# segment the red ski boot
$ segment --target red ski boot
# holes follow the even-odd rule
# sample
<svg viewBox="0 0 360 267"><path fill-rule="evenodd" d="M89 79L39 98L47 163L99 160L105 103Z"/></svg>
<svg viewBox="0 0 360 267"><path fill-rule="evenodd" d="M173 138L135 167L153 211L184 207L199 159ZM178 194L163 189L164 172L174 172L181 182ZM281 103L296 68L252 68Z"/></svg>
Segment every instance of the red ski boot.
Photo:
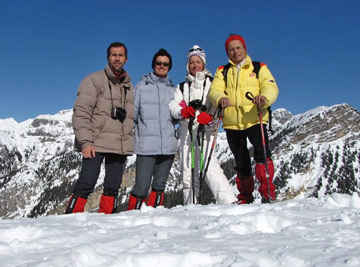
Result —
<svg viewBox="0 0 360 267"><path fill-rule="evenodd" d="M155 208L155 207L163 205L164 193L163 191L152 190L148 198L147 205L147 206L151 206Z"/></svg>
<svg viewBox="0 0 360 267"><path fill-rule="evenodd" d="M104 194L101 196L99 208L99 213L112 214L116 212L117 206L117 198L113 196L104 195Z"/></svg>
<svg viewBox="0 0 360 267"><path fill-rule="evenodd" d="M272 201L276 199L276 194L275 192L276 188L274 184L273 183L274 171L274 167L273 162L271 158L267 158L268 169L269 189L268 188L266 169L265 163L256 163L255 169L256 177L259 181L260 185L258 190L262 197L262 203L269 203L270 201L268 194L268 193L270 189L270 196Z"/></svg>
<svg viewBox="0 0 360 267"><path fill-rule="evenodd" d="M254 190L254 181L253 176L244 177L242 174L238 174L238 176L236 178L236 183L238 191L239 191L238 198L239 201L236 203L241 204L249 204L253 202L254 200L254 198L252 194Z"/></svg>
<svg viewBox="0 0 360 267"><path fill-rule="evenodd" d="M128 205L128 206L127 210L140 209L142 204L145 200L146 199L139 198L135 196L132 194L130 194Z"/></svg>
<svg viewBox="0 0 360 267"><path fill-rule="evenodd" d="M68 205L66 209L65 214L76 213L80 212L84 212L84 208L87 201L87 199L79 197L73 194L72 194L68 203Z"/></svg>

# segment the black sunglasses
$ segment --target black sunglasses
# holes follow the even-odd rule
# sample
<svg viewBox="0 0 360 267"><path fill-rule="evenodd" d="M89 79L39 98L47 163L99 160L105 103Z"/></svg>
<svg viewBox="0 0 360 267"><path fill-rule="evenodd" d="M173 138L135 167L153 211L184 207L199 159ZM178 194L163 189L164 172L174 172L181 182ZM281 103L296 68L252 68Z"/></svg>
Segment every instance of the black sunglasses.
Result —
<svg viewBox="0 0 360 267"><path fill-rule="evenodd" d="M203 51L203 49L201 48L191 48L188 52L190 53L194 51Z"/></svg>
<svg viewBox="0 0 360 267"><path fill-rule="evenodd" d="M170 63L165 62L161 62L157 61L156 60L155 65L158 66L164 65L165 67L169 67L170 65Z"/></svg>

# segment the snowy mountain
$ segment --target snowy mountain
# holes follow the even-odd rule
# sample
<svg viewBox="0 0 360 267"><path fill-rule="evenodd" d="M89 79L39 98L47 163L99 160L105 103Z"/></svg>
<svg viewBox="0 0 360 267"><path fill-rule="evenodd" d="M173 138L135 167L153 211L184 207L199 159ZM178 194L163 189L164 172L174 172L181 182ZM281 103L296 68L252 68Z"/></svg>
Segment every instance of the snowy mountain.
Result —
<svg viewBox="0 0 360 267"><path fill-rule="evenodd" d="M346 104L329 107L319 107L302 114L294 115L284 109L278 109L273 112L273 128L275 132L271 137L271 144L276 171L275 180L279 190L278 200L290 199L302 192L307 196L319 197L336 192L348 194L360 191L360 146L359 141L360 115L358 111ZM44 115L19 123L11 119L0 120L0 217L4 218L25 217L35 217L40 215L62 213L77 177L81 164L80 154L73 151L73 142L74 138L71 122L72 110L65 110L53 115ZM225 133L219 133L216 153L229 180L235 175L233 158L226 142ZM126 194L131 188L134 178L134 165L135 157L131 156L128 161L121 194L121 202L126 202ZM179 173L178 163L175 162L167 187L173 191L181 190L181 185L178 179ZM97 207L103 179L104 171L102 170L96 191L88 204L88 209L93 209Z"/></svg>
<svg viewBox="0 0 360 267"><path fill-rule="evenodd" d="M329 107L320 107L299 115L293 116L279 125L278 129L271 139L271 143L276 161L276 183L281 189L282 198L290 198L302 191L311 196L321 196L336 192L349 194L360 191L360 115L358 111L346 104Z"/></svg>

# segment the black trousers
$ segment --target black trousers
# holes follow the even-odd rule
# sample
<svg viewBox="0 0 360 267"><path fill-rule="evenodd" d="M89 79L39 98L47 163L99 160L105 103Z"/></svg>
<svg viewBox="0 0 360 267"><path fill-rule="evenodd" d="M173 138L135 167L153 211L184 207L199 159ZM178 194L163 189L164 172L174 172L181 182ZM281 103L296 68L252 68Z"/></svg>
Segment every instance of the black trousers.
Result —
<svg viewBox="0 0 360 267"><path fill-rule="evenodd" d="M122 155L110 153L99 153L97 151L94 158L83 158L81 171L73 192L74 194L83 198L87 198L94 190L100 171L101 165L105 157L105 166L104 191L105 195L117 197L119 189L121 185L123 174L124 169L127 157L126 155Z"/></svg>
<svg viewBox="0 0 360 267"><path fill-rule="evenodd" d="M265 163L264 149L262 143L261 126L262 125L258 124L244 130L231 130L225 129L228 143L231 150L234 156L237 167L237 171L246 177L251 175L251 160L249 151L247 147L247 138L253 146L254 150L254 158L255 162L260 163ZM264 128L264 132L266 147L266 158L271 157L271 152L269 148L268 136L265 123L263 124Z"/></svg>
<svg viewBox="0 0 360 267"><path fill-rule="evenodd" d="M136 173L135 184L132 191L133 195L139 198L146 198L151 184L152 190L159 191L164 191L166 184L174 159L175 155L137 155L136 164Z"/></svg>

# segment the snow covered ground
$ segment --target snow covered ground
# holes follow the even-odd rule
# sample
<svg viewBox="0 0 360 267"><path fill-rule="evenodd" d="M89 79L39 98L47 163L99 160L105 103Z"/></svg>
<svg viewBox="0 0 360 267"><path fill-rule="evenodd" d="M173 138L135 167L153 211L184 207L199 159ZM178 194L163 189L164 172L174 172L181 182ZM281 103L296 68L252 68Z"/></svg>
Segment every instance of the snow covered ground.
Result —
<svg viewBox="0 0 360 267"><path fill-rule="evenodd" d="M160 266L174 267L205 266L259 266L263 267L284 266L298 267L309 266L360 266L360 197L356 194L351 196L335 194L322 199L308 198L300 196L295 199L272 204L231 205L179 206L171 209L144 207L139 211L129 211L111 215L88 213L40 217L35 219L0 220L0 266L128 266L145 267Z"/></svg>

